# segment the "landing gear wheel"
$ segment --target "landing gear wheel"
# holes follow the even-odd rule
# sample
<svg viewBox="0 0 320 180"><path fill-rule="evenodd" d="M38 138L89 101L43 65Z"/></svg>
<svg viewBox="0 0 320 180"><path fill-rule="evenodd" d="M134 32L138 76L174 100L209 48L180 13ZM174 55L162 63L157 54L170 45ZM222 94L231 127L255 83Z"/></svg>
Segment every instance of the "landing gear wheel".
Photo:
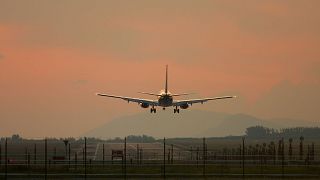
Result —
<svg viewBox="0 0 320 180"><path fill-rule="evenodd" d="M176 109L174 109L174 113L176 113Z"/></svg>
<svg viewBox="0 0 320 180"><path fill-rule="evenodd" d="M177 113L179 113L179 109L177 109Z"/></svg>
<svg viewBox="0 0 320 180"><path fill-rule="evenodd" d="M156 109L154 109L154 113L156 113Z"/></svg>
<svg viewBox="0 0 320 180"><path fill-rule="evenodd" d="M153 109L151 107L150 112L151 113L153 113Z"/></svg>

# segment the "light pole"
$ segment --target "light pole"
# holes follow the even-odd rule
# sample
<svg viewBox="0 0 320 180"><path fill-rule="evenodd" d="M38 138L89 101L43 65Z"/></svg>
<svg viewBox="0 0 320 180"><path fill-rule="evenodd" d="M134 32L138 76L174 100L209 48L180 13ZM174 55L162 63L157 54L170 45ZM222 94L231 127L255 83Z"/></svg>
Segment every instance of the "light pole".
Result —
<svg viewBox="0 0 320 180"><path fill-rule="evenodd" d="M69 141L66 139L64 140L63 141L65 145L65 156L67 160L68 152L68 145Z"/></svg>

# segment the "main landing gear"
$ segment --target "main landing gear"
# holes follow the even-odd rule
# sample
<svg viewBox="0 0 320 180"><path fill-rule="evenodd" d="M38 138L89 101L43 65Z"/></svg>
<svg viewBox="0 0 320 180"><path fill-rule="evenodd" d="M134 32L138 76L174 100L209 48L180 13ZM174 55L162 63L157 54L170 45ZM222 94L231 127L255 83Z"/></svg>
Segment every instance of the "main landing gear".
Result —
<svg viewBox="0 0 320 180"><path fill-rule="evenodd" d="M174 113L179 113L179 109L177 107L174 109Z"/></svg>
<svg viewBox="0 0 320 180"><path fill-rule="evenodd" d="M156 113L156 110L153 106L150 110L150 113Z"/></svg>

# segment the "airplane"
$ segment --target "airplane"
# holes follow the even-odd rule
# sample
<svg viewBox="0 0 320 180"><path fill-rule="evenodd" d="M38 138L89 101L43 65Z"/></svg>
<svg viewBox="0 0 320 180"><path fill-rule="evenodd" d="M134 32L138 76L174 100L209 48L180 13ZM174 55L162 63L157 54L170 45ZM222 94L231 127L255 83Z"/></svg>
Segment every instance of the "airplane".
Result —
<svg viewBox="0 0 320 180"><path fill-rule="evenodd" d="M156 108L154 107L160 106L164 110L168 107L174 107L174 113L180 113L179 107L182 109L186 109L194 104L199 103L203 104L205 102L213 100L218 100L223 99L234 98L237 96L225 96L209 98L195 99L179 100L175 100L172 98L185 95L189 95L188 93L176 94L171 94L168 90L168 65L166 65L166 72L165 89L161 90L159 94L146 92L140 92L138 93L145 94L155 96L159 99L155 100L145 99L120 96L112 95L108 94L96 93L96 95L101 96L113 98L116 98L124 100L128 102L133 102L137 103L143 108L147 108L151 107L150 109L150 113L156 113Z"/></svg>

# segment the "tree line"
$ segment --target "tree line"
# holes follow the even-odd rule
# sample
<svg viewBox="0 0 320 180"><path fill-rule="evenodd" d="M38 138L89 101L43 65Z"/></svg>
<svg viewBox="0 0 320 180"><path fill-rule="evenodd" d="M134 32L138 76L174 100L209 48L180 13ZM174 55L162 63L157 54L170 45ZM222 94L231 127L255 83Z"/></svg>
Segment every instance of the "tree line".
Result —
<svg viewBox="0 0 320 180"><path fill-rule="evenodd" d="M301 127L287 128L277 129L260 126L251 126L253 127L248 127L245 132L246 136L252 138L272 138L276 137L293 138L299 138L302 136L306 138L320 138L320 128L318 127Z"/></svg>

